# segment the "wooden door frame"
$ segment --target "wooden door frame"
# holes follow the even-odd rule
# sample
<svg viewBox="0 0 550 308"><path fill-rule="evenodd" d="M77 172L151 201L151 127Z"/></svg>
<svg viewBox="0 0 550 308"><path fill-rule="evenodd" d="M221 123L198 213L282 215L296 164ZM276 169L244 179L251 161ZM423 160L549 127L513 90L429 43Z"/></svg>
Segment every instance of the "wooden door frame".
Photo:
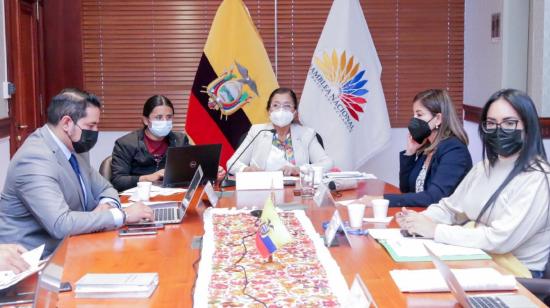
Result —
<svg viewBox="0 0 550 308"><path fill-rule="evenodd" d="M18 60L12 53L15 49L20 50L20 43L17 39L18 23L18 1L32 2L39 3L42 7L38 17L39 21L38 26L39 28L37 40L38 46L38 80L39 118L39 122L44 123L45 120L46 108L44 93L45 88L44 39L44 25L43 16L43 0L4 0L6 47L6 56L7 80L13 82L15 78L16 61ZM10 156L14 155L16 150L15 143L16 133L14 112L12 107L13 103L11 97L8 101L8 117L10 124L9 134L10 136ZM14 95L17 95L17 89Z"/></svg>

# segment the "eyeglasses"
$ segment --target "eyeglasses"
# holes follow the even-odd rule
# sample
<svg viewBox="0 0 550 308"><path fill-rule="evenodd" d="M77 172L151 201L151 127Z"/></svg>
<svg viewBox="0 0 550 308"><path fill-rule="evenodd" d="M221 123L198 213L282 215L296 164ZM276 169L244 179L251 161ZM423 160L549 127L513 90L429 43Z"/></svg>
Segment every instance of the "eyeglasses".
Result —
<svg viewBox="0 0 550 308"><path fill-rule="evenodd" d="M518 122L521 122L518 120L505 120L500 123L497 123L493 121L483 121L482 124L482 130L486 133L492 133L496 132L497 128L500 127L503 132L506 133L511 133L515 131L517 127Z"/></svg>
<svg viewBox="0 0 550 308"><path fill-rule="evenodd" d="M270 109L272 110L276 110L281 109L287 110L289 111L294 109L294 106L291 104L285 104L273 103L270 105Z"/></svg>

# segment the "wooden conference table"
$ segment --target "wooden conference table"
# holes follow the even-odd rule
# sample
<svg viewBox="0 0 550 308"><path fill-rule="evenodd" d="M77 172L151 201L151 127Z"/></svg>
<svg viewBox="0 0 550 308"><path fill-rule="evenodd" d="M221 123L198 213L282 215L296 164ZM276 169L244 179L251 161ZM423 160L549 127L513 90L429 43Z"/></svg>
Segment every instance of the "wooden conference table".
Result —
<svg viewBox="0 0 550 308"><path fill-rule="evenodd" d="M193 238L203 234L202 214L206 207L202 203L196 208L188 211L181 225L168 225L155 236L120 238L115 231L75 236L70 238L63 277L65 281L69 281L72 285L86 273L159 272L159 286L150 299L75 299L74 292L60 294L59 307L191 307L196 270L200 250L191 248ZM340 266L342 273L350 286L357 273L361 276L379 307L460 307L449 293L404 294L400 292L388 272L393 269L409 269L434 268L430 262L395 263L382 246L369 236L355 236L351 235L352 247L345 245L329 248L332 255ZM322 222L329 220L335 209L333 206L318 207L312 200L302 200L300 196L294 196L292 187L284 190L284 202L295 202L307 205L306 212L318 232L323 235ZM221 198L217 207L233 207L249 203L240 193L226 193L227 197ZM480 267L494 267L500 270L492 260L465 261L447 262L454 268ZM353 199L365 194L373 182L361 182L358 189L344 192L337 200ZM524 294L542 307L546 307L536 297L520 286L519 293ZM396 187L383 183L385 193L399 192ZM175 199L181 200L182 194L169 197L154 198L154 200ZM347 211L342 207L338 207L343 219L347 219ZM365 228L384 227L386 225L365 224ZM367 208L366 216L371 217L372 213L371 209ZM389 209L392 215L399 209ZM389 227L396 227L394 219ZM255 206L262 206L263 202Z"/></svg>

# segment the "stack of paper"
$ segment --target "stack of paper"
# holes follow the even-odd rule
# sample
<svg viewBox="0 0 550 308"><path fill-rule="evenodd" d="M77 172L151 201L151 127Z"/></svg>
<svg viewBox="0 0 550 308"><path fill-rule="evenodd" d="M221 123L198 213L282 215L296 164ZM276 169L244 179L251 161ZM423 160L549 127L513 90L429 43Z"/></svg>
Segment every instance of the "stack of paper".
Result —
<svg viewBox="0 0 550 308"><path fill-rule="evenodd" d="M439 257L444 260L478 260L491 259L491 257L481 249L450 245L436 242L430 239L416 238L409 238L401 236L400 229L393 228L389 229L369 229L368 233L383 245L394 260L394 261L399 262L430 261L431 260L425 246L427 246Z"/></svg>
<svg viewBox="0 0 550 308"><path fill-rule="evenodd" d="M376 179L376 176L362 172L356 171L343 171L339 172L329 172L325 173L325 177L330 180L339 179Z"/></svg>
<svg viewBox="0 0 550 308"><path fill-rule="evenodd" d="M149 298L158 285L158 273L127 273L125 274L85 274L80 280L76 282L76 286L75 290L76 298Z"/></svg>
<svg viewBox="0 0 550 308"><path fill-rule="evenodd" d="M467 269L451 269L461 286L467 291L492 291L513 290L517 289L516 281L513 275L503 275L492 268L471 268ZM394 270L390 271L391 276L401 292L448 292L449 289L440 272L436 269L426 269L424 270Z"/></svg>
<svg viewBox="0 0 550 308"><path fill-rule="evenodd" d="M29 268L23 272L16 274L12 271L0 271L0 290L5 289L15 284L38 271L43 267L45 263L39 261L46 245L42 245L32 250L27 252L26 252L21 255L27 264L29 264Z"/></svg>

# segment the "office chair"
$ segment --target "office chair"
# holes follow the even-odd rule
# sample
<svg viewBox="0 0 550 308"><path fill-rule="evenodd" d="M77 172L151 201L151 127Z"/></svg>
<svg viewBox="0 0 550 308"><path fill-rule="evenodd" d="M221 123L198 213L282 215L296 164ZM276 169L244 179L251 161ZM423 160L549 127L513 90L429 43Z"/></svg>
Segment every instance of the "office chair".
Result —
<svg viewBox="0 0 550 308"><path fill-rule="evenodd" d="M541 278L517 278L517 281L523 285L527 289L532 293L536 295L542 301L547 305L550 305L550 254L549 259L546 265L543 277Z"/></svg>
<svg viewBox="0 0 550 308"><path fill-rule="evenodd" d="M323 149L324 149L324 145L323 140L319 133L316 132L316 136L317 140Z"/></svg>
<svg viewBox="0 0 550 308"><path fill-rule="evenodd" d="M111 168L112 156L110 155L104 159L101 164L99 168L99 172L103 177L109 181L111 180L112 171Z"/></svg>

